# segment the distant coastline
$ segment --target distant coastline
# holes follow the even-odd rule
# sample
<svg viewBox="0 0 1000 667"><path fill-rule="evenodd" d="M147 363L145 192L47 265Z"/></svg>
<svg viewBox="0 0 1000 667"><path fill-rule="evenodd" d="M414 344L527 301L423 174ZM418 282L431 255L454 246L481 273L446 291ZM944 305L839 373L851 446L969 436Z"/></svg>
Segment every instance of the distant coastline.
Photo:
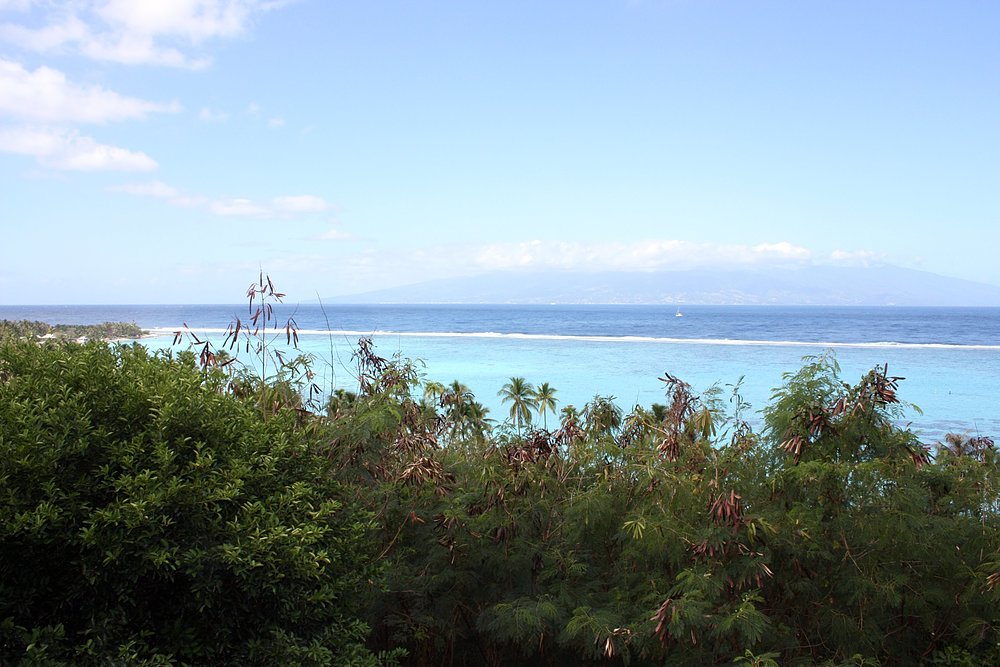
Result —
<svg viewBox="0 0 1000 667"><path fill-rule="evenodd" d="M33 338L39 340L54 340L83 342L87 340L98 340L111 342L133 340L151 337L157 335L141 328L136 322L103 322L96 324L79 324L49 323L36 320L5 320L0 320L0 335L11 335L18 338Z"/></svg>

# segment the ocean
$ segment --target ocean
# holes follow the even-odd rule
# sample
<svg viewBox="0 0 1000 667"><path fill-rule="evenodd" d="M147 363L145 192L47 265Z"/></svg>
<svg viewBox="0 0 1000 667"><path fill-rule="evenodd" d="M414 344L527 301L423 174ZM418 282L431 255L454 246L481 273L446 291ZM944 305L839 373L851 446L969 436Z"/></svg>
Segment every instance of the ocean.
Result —
<svg viewBox="0 0 1000 667"><path fill-rule="evenodd" d="M373 335L378 354L414 359L425 379L448 383L456 379L467 385L498 421L508 413L495 394L510 377L521 376L535 384L547 382L556 389L560 407L570 403L580 408L595 395L612 396L623 409L665 401L664 384L658 378L668 373L690 383L697 394L717 385L728 395L735 383L755 411L767 405L783 374L799 369L803 357L831 352L839 360L843 380L852 384L875 365L888 364L890 375L902 376L899 397L919 408L907 408L904 421L926 442L934 442L949 432L1000 436L1000 308L697 306L578 305L349 305L312 305L279 304L276 318L294 317L300 331L300 350L314 356L321 387L356 389L352 357L359 336ZM171 347L173 332L184 325L220 345L227 325L236 317L247 318L245 305L0 306L0 319L27 319L72 324L130 320L162 334L140 342L154 350Z"/></svg>

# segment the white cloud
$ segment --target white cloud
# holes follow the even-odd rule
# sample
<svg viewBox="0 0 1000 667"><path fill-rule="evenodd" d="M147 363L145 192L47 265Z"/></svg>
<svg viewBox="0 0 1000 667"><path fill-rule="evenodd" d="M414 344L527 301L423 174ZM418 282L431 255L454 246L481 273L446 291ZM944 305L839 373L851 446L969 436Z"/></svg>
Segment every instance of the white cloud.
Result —
<svg viewBox="0 0 1000 667"><path fill-rule="evenodd" d="M20 25L7 23L0 25L0 39L31 51L44 53L49 52L60 52L66 44L86 40L88 35L88 27L84 22L74 17L63 17L57 22L51 23L39 28L28 28Z"/></svg>
<svg viewBox="0 0 1000 667"><path fill-rule="evenodd" d="M106 0L96 5L96 12L108 25L116 27L126 34L155 36L159 35L183 37L194 44L215 37L233 37L242 33L252 12L261 4L246 0L148 0Z"/></svg>
<svg viewBox="0 0 1000 667"><path fill-rule="evenodd" d="M748 266L779 263L805 263L811 259L810 250L785 242L750 246L731 244L698 243L688 241L655 239L630 243L615 242L601 243L535 241L516 243L500 243L474 249L471 254L473 267L482 270L498 270L520 268L598 271L603 270L654 270L687 269L705 267Z"/></svg>
<svg viewBox="0 0 1000 667"><path fill-rule="evenodd" d="M83 136L72 130L27 127L5 128L0 127L0 152L5 152L35 157L42 166L54 169L78 171L151 171L157 169L157 163L144 153L99 143L91 137Z"/></svg>
<svg viewBox="0 0 1000 667"><path fill-rule="evenodd" d="M50 166L60 169L82 171L101 171L105 170L124 171L151 171L157 169L157 163L146 154L108 145L99 144L90 138L80 137L61 155L47 161Z"/></svg>
<svg viewBox="0 0 1000 667"><path fill-rule="evenodd" d="M271 118L268 122L268 126L272 128L276 128L281 127L285 125L285 120L281 118Z"/></svg>
<svg viewBox="0 0 1000 667"><path fill-rule="evenodd" d="M764 260L787 260L795 262L803 262L808 261L811 257L811 252L804 248L793 245L787 242L781 242L773 244L760 244L756 245L751 248L751 255L755 261Z"/></svg>
<svg viewBox="0 0 1000 667"><path fill-rule="evenodd" d="M211 199L206 197L186 195L176 188L160 181L152 181L144 183L123 184L109 187L110 191L118 192L164 200L173 205L188 208L204 207L214 214L227 217L288 218L302 215L319 213L331 209L330 204L320 197L312 195L293 195L276 197L269 201L263 202L245 198L225 198Z"/></svg>
<svg viewBox="0 0 1000 667"><path fill-rule="evenodd" d="M71 4L45 4L38 7L46 13L44 25L36 28L9 23L0 25L0 38L28 50L45 53L78 53L91 58L130 64L148 64L179 67L199 68L208 65L208 58L190 56L183 51L212 39L232 38L245 33L255 17L285 3L255 0L80 0ZM15 7L23 6L23 1L15 3Z"/></svg>
<svg viewBox="0 0 1000 667"><path fill-rule="evenodd" d="M178 195L180 196L169 198L168 202L172 205L183 208L199 208L206 205L210 202L206 197L198 196L192 196Z"/></svg>
<svg viewBox="0 0 1000 667"><path fill-rule="evenodd" d="M134 183L111 186L106 189L112 192L121 192L134 195L164 200L175 206L185 208L198 208L208 204L209 200L203 197L185 195L176 188L160 181L151 181L144 183Z"/></svg>
<svg viewBox="0 0 1000 667"><path fill-rule="evenodd" d="M199 119L206 122L225 122L230 116L226 112L205 107L200 110L199 115Z"/></svg>
<svg viewBox="0 0 1000 667"><path fill-rule="evenodd" d="M209 203L209 210L216 215L227 216L254 217L267 215L268 211L265 207L256 204L251 200L243 198L234 198L232 199L217 200Z"/></svg>
<svg viewBox="0 0 1000 667"><path fill-rule="evenodd" d="M160 46L156 44L151 36L138 34L123 34L123 35L101 39L88 39L81 43L79 50L84 55L95 60L109 61L130 65L155 65L194 69L203 69L211 63L208 58L190 58L176 48Z"/></svg>
<svg viewBox="0 0 1000 667"><path fill-rule="evenodd" d="M277 197L273 199L271 208L277 212L296 213L310 213L321 212L329 208L328 203L323 199L319 197L310 195L298 195L294 196L287 196Z"/></svg>
<svg viewBox="0 0 1000 667"><path fill-rule="evenodd" d="M752 245L726 244L669 239L650 239L635 243L612 242L550 241L537 240L490 244L446 244L423 246L402 245L392 248L368 243L362 244L337 260L339 294L410 284L421 281L479 275L495 271L637 271L698 269L719 270L730 268L805 266L814 260L810 250L788 243L765 243ZM330 235L334 241L338 235L335 230Z"/></svg>
<svg viewBox="0 0 1000 667"><path fill-rule="evenodd" d="M849 251L835 250L830 254L829 259L830 263L848 266L861 266L866 267L884 262L885 254L867 250L861 250Z"/></svg>
<svg viewBox="0 0 1000 667"><path fill-rule="evenodd" d="M157 163L145 153L111 145L101 144L97 140L61 125L85 123L100 124L131 119L140 119L153 112L176 112L181 108L177 103L161 104L122 95L99 86L74 84L60 71L44 66L31 70L14 61L0 58L0 118L9 117L29 124L0 128L0 151L32 156L45 167L62 170L85 171L115 170L122 171L151 171L157 168Z"/></svg>
<svg viewBox="0 0 1000 667"><path fill-rule="evenodd" d="M176 112L180 108L177 103L160 104L121 95L99 86L74 84L68 81L62 72L43 66L31 71L13 61L0 59L0 114L37 123L63 122L102 123L143 117L152 112Z"/></svg>
<svg viewBox="0 0 1000 667"><path fill-rule="evenodd" d="M351 233L336 229L332 229L315 236L313 239L323 241L341 241L354 240L357 238Z"/></svg>
<svg viewBox="0 0 1000 667"><path fill-rule="evenodd" d="M65 132L57 132L39 129L27 128L0 127L0 151L36 157L43 157L59 153L69 140Z"/></svg>
<svg viewBox="0 0 1000 667"><path fill-rule="evenodd" d="M211 201L208 208L217 215L251 217L289 217L301 214L317 213L328 209L329 205L324 199L311 195L279 196L267 202L258 202L244 198L237 198Z"/></svg>
<svg viewBox="0 0 1000 667"><path fill-rule="evenodd" d="M179 190L167 184L160 181L152 181L145 183L126 184L108 187L108 190L115 192L123 192L134 195L165 199L172 199L180 196Z"/></svg>

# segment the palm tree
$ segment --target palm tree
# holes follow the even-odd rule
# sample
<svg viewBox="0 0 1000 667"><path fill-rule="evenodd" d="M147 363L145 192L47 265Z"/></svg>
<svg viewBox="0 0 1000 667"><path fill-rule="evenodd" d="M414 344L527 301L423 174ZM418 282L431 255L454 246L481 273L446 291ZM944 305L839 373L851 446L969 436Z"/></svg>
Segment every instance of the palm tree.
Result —
<svg viewBox="0 0 1000 667"><path fill-rule="evenodd" d="M489 431L492 420L486 416L490 410L475 400L471 400L464 406L460 431L465 438L473 437L479 440L485 440Z"/></svg>
<svg viewBox="0 0 1000 667"><path fill-rule="evenodd" d="M467 406L474 401L474 396L469 387L455 379L451 384L446 386L442 385L439 394L439 401L444 413L444 417L451 425L451 431L461 430L463 422L466 418Z"/></svg>
<svg viewBox="0 0 1000 667"><path fill-rule="evenodd" d="M958 458L967 456L978 460L982 460L986 451L994 448L994 442L992 438L981 436L974 437L966 434L947 433L943 442L938 442L938 449L939 453Z"/></svg>
<svg viewBox="0 0 1000 667"><path fill-rule="evenodd" d="M336 418L356 403L359 396L355 393L338 387L328 399L326 410L328 416Z"/></svg>
<svg viewBox="0 0 1000 667"><path fill-rule="evenodd" d="M597 395L584 407L583 418L586 424L586 430L593 438L603 435L614 437L615 432L621 427L623 415L622 410L616 405L614 396L601 396Z"/></svg>
<svg viewBox="0 0 1000 667"><path fill-rule="evenodd" d="M657 429L662 422L662 418L657 417L657 404L654 403L649 410L637 404L632 411L623 417L621 425L621 432L619 436L619 443L623 447L635 442L639 442L647 439L647 437L657 432Z"/></svg>
<svg viewBox="0 0 1000 667"><path fill-rule="evenodd" d="M585 434L580 425L580 414L576 407L572 405L568 405L563 407L560 413L561 419L560 429L555 434L556 439L564 446L570 446L576 443Z"/></svg>
<svg viewBox="0 0 1000 667"><path fill-rule="evenodd" d="M547 412L551 411L555 416L557 399L555 397L557 390L549 385L549 383L545 382L540 384L534 392L533 397L537 411L543 418L543 427L547 432Z"/></svg>
<svg viewBox="0 0 1000 667"><path fill-rule="evenodd" d="M437 403L445 392L447 388L442 383L435 381L426 381L424 387L424 392L423 396L425 401L429 403Z"/></svg>
<svg viewBox="0 0 1000 667"><path fill-rule="evenodd" d="M533 385L522 377L512 377L501 389L497 394L501 399L501 403L511 403L510 412L510 418L515 422L519 435L523 423L531 424L532 409L535 409L534 390Z"/></svg>
<svg viewBox="0 0 1000 667"><path fill-rule="evenodd" d="M468 386L458 380L454 380L451 384L447 385L441 393L443 400L450 404L454 403L458 404L468 402L475 397Z"/></svg>

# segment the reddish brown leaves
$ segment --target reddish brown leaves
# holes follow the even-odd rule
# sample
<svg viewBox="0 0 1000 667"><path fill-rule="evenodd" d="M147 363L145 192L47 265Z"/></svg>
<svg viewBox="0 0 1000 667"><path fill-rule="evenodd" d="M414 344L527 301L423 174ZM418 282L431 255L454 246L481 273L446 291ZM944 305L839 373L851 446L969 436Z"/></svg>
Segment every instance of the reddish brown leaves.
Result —
<svg viewBox="0 0 1000 667"><path fill-rule="evenodd" d="M929 463L931 458L930 452L930 448L926 446L918 446L910 449L910 455L916 469L919 470L925 465Z"/></svg>
<svg viewBox="0 0 1000 667"><path fill-rule="evenodd" d="M743 516L742 497L734 491L730 491L728 495L724 493L715 498L711 504L709 510L710 517L717 525L724 526L731 526L734 534L744 525Z"/></svg>
<svg viewBox="0 0 1000 667"><path fill-rule="evenodd" d="M819 407L800 414L797 427L806 431L806 435L794 432L793 427L789 428L780 446L786 452L793 455L795 463L799 462L807 443L820 437L824 431L831 427L831 414L821 407Z"/></svg>
<svg viewBox="0 0 1000 667"><path fill-rule="evenodd" d="M793 455L796 463L800 460L805 442L804 438L800 435L788 435L786 432L786 439L781 443L780 447L788 453Z"/></svg>
<svg viewBox="0 0 1000 667"><path fill-rule="evenodd" d="M662 644L666 643L670 636L668 628L668 624L672 615L670 608L672 602L672 598L668 598L661 604L656 613L649 619L657 623L654 630L654 634Z"/></svg>
<svg viewBox="0 0 1000 667"><path fill-rule="evenodd" d="M844 392L829 408L822 406L813 406L798 413L785 431L779 447L792 456L798 464L808 445L817 441L826 433L844 430L844 420L872 414L875 409L899 403L897 392L899 382L906 378L888 375L888 366L885 364L868 372L862 379L858 386L853 388L844 383ZM905 447L918 469L930 460L930 455L926 448Z"/></svg>
<svg viewBox="0 0 1000 667"><path fill-rule="evenodd" d="M398 480L406 484L421 485L427 482L434 482L436 491L441 490L440 496L446 492L446 485L453 481L453 476L445 470L440 462L428 456L424 456L416 459L407 465L399 475Z"/></svg>
<svg viewBox="0 0 1000 667"><path fill-rule="evenodd" d="M504 447L503 451L507 464L516 471L529 464L548 459L556 450L557 441L555 436L543 430L531 431L519 444Z"/></svg>
<svg viewBox="0 0 1000 667"><path fill-rule="evenodd" d="M569 414L563 421L560 428L554 433L553 438L556 443L566 447L570 447L582 439L585 433L579 422L575 414Z"/></svg>
<svg viewBox="0 0 1000 667"><path fill-rule="evenodd" d="M628 628L614 628L608 636L604 638L604 644L602 652L605 658L612 659L617 655L618 651L615 640L617 638L624 638L624 642L628 644L634 633ZM595 638L595 642L600 646L602 637L599 635Z"/></svg>
<svg viewBox="0 0 1000 667"><path fill-rule="evenodd" d="M983 460L986 452L994 448L994 440L986 436L969 437L964 435L949 433L944 437L944 442L939 444L940 451L952 457L969 457L979 461Z"/></svg>
<svg viewBox="0 0 1000 667"><path fill-rule="evenodd" d="M676 461L680 458L682 437L689 419L693 413L697 398L692 394L690 385L669 374L665 373L659 380L667 384L666 389L670 402L659 430L661 437L658 449L668 461Z"/></svg>
<svg viewBox="0 0 1000 667"><path fill-rule="evenodd" d="M376 354L373 339L369 337L363 337L358 340L357 348L353 355L358 368L358 379L360 388L363 393L371 395L384 391L391 391L404 385L406 380L393 371L392 364L386 359Z"/></svg>

